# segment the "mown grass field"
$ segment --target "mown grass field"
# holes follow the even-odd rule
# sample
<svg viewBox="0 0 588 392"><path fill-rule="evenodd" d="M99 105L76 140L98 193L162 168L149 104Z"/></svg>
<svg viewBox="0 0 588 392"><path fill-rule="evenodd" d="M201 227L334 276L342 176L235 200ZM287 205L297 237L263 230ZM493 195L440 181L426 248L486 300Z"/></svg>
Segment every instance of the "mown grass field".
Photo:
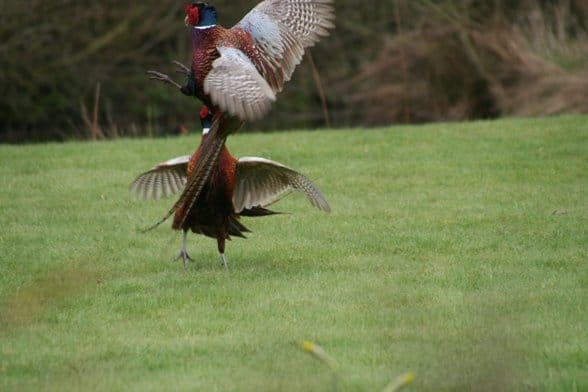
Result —
<svg viewBox="0 0 588 392"><path fill-rule="evenodd" d="M131 199L126 191L134 176L158 161L191 152L199 137L19 146L0 146L0 390L76 391L81 390L323 391L332 388L329 368L300 349L299 342L306 339L321 344L338 363L339 391L379 391L402 372L414 371L417 379L406 390L519 390L580 391L588 388L588 117L574 116L545 119L509 120L382 129L235 135L229 138L229 147L236 156L257 155L281 161L313 178L332 204L333 212L327 215L311 208L301 195L289 195L274 208L292 214L243 220L253 232L247 240L236 239L228 243L229 272L221 268L213 239L190 235L189 253L198 260L187 269L171 261L180 249L181 236L166 225L146 234L136 232L159 219L174 200L142 202Z"/></svg>

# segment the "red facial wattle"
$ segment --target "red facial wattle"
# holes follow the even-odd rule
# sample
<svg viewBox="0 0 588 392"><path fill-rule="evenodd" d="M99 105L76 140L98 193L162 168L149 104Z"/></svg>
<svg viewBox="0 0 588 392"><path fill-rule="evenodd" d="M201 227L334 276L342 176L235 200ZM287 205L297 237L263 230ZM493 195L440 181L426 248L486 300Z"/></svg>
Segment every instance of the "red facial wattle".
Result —
<svg viewBox="0 0 588 392"><path fill-rule="evenodd" d="M185 6L186 17L186 21L188 25L194 26L198 24L199 22L199 11L197 6L193 4L189 4Z"/></svg>
<svg viewBox="0 0 588 392"><path fill-rule="evenodd" d="M201 109L199 115L200 119L202 120L206 118L208 116L209 112L208 107L204 105Z"/></svg>

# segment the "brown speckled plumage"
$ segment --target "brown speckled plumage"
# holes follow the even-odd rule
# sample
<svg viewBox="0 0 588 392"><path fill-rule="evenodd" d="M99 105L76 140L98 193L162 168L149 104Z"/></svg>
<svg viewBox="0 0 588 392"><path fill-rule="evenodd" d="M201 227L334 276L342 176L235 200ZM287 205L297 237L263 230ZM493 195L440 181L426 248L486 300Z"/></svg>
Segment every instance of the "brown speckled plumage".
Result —
<svg viewBox="0 0 588 392"><path fill-rule="evenodd" d="M282 90L284 83L289 80L297 64L301 62L305 48L312 46L333 27L334 14L331 0L265 0L260 3L232 28L228 29L216 24L216 10L212 6L202 3L195 3L187 8L187 23L192 24L192 46L191 79L182 91L195 96L214 111L227 112L244 120L255 120L266 114L275 98L275 94Z"/></svg>

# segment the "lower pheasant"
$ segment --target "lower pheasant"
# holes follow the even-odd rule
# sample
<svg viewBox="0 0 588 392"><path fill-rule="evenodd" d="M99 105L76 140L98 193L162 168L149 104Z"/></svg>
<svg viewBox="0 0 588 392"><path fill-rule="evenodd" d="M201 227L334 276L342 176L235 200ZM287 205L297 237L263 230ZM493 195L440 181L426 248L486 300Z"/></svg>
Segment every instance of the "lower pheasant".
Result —
<svg viewBox="0 0 588 392"><path fill-rule="evenodd" d="M186 196L186 184L202 160L203 146L206 142L212 125L212 115L205 105L199 113L203 128L200 145L192 156L186 155L163 162L137 177L133 182L130 189L136 196L145 199L156 199L169 196L184 189L183 196L175 206L174 230L183 230L183 239L182 250L176 259L181 259L185 266L187 261L193 259L187 254L186 243L188 231L216 238L222 264L227 268L227 261L225 255L225 241L232 236L244 237L244 233L249 231L239 220L240 216L262 216L276 214L266 208L292 190L303 193L312 205L326 212L330 212L330 206L320 191L308 178L280 163L263 158L253 157L234 158L223 143L218 160L211 170L208 178L194 200Z"/></svg>

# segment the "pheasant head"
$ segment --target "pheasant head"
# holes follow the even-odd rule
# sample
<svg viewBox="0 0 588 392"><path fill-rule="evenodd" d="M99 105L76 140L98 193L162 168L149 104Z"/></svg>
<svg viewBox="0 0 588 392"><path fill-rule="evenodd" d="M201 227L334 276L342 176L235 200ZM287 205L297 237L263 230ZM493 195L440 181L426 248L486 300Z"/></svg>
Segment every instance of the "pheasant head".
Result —
<svg viewBox="0 0 588 392"><path fill-rule="evenodd" d="M186 25L198 28L205 27L210 27L216 25L217 21L217 15L215 7L203 2L197 2L190 4L186 5L185 10L186 15L185 20Z"/></svg>

